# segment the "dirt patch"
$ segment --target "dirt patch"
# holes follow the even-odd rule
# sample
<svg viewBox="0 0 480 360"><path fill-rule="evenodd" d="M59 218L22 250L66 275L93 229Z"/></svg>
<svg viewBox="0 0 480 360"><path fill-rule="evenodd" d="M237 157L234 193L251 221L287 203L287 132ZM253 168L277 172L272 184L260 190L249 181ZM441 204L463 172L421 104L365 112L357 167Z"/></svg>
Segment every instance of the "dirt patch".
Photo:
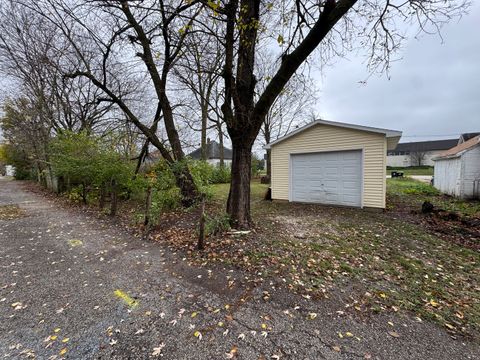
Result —
<svg viewBox="0 0 480 360"><path fill-rule="evenodd" d="M11 220L22 217L26 216L26 212L18 206L16 205L2 205L4 206L0 206L0 220Z"/></svg>
<svg viewBox="0 0 480 360"><path fill-rule="evenodd" d="M428 232L445 240L480 252L480 216L476 215L464 215L458 212L446 211L441 209L435 208L433 212L425 214L421 213L421 205L417 202L410 201L396 197L389 199L391 206L387 214L395 219L400 218L413 224L420 225L425 228Z"/></svg>

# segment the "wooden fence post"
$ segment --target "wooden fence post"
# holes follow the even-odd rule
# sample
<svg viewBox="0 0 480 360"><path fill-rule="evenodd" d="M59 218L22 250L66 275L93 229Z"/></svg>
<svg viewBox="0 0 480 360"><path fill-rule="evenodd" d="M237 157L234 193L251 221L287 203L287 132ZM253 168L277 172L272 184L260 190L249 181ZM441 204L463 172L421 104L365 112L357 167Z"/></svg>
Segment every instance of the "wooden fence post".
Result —
<svg viewBox="0 0 480 360"><path fill-rule="evenodd" d="M117 212L117 201L118 203L117 194L117 186L116 181L114 178L111 183L111 188L112 186L111 193L110 216L115 216Z"/></svg>
<svg viewBox="0 0 480 360"><path fill-rule="evenodd" d="M206 196L202 195L201 200L201 209L199 225L199 235L197 247L198 250L204 250L205 246L205 197Z"/></svg>
<svg viewBox="0 0 480 360"><path fill-rule="evenodd" d="M150 184L147 188L146 193L145 211L144 222L144 226L147 227L149 226L150 222L150 212L152 200L152 187Z"/></svg>

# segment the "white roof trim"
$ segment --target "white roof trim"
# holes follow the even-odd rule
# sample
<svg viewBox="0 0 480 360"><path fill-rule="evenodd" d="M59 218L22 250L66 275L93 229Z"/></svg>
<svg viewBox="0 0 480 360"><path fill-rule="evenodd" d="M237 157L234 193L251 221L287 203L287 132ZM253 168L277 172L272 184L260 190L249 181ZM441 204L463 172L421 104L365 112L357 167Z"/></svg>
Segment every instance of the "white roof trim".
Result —
<svg viewBox="0 0 480 360"><path fill-rule="evenodd" d="M331 121L318 119L313 121L306 125L289 133L286 135L268 144L263 147L265 149L269 149L273 146L310 128L316 125L328 125L338 127L358 130L362 131L378 133L385 134L387 138L397 137L401 137L402 133L401 131L379 128L372 127Z"/></svg>

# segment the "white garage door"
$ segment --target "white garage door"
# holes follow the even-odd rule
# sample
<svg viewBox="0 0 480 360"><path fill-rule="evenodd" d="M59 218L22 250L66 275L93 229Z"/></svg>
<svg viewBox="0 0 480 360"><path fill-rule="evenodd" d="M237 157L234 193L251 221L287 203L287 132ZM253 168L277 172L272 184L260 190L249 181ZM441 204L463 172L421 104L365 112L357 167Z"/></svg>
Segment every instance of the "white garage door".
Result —
<svg viewBox="0 0 480 360"><path fill-rule="evenodd" d="M338 152L299 154L292 155L291 197L291 201L342 205L360 207L361 203L362 169L362 151L340 151Z"/></svg>

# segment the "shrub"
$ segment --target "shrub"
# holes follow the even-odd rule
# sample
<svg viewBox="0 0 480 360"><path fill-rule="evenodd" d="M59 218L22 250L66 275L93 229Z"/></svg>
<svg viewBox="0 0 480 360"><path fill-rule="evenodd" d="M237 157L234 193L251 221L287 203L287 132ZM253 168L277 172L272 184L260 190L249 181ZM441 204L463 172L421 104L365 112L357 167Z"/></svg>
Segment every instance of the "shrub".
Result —
<svg viewBox="0 0 480 360"><path fill-rule="evenodd" d="M228 166L215 166L212 174L211 183L215 184L228 183L230 182L231 176L231 168Z"/></svg>
<svg viewBox="0 0 480 360"><path fill-rule="evenodd" d="M205 187L211 184L214 172L214 166L205 161L199 160L201 161L195 160L187 160L187 163L190 169L192 175L197 186L201 188Z"/></svg>
<svg viewBox="0 0 480 360"><path fill-rule="evenodd" d="M0 149L0 162L11 165L15 167L15 179L20 180L32 179L35 177L35 173L33 170L33 165L26 152L25 152L19 147L15 145L9 144L3 144Z"/></svg>
<svg viewBox="0 0 480 360"><path fill-rule="evenodd" d="M92 189L97 189L102 188L106 191L117 193L128 192L131 185L134 172L133 164L128 159L124 159L118 152L114 150L113 145L98 137L90 135L84 132L79 133L65 132L52 140L49 146L49 153L54 174L65 179L66 183L74 186L78 185L82 185L82 197L86 203L88 192Z"/></svg>
<svg viewBox="0 0 480 360"><path fill-rule="evenodd" d="M181 195L179 190L177 187L165 190L155 190L152 195L152 199L151 210L150 210L152 222L155 224L161 213L168 210L172 210L179 207L181 202Z"/></svg>
<svg viewBox="0 0 480 360"><path fill-rule="evenodd" d="M225 213L211 217L207 217L205 225L206 234L209 235L215 235L222 232L226 231L230 229L230 217Z"/></svg>

